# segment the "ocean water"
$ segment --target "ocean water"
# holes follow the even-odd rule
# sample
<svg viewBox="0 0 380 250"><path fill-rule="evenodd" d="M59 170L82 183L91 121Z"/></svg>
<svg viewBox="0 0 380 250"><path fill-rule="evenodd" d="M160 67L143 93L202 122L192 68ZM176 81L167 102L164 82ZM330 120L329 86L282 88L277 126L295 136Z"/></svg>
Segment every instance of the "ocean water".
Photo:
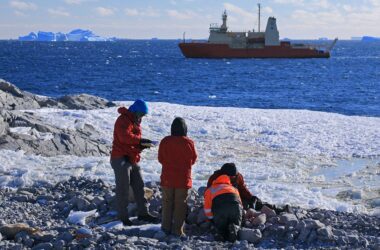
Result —
<svg viewBox="0 0 380 250"><path fill-rule="evenodd" d="M62 42L56 43L34 42L0 41L0 77L15 84L22 89L41 95L58 96L68 94L87 93L113 100L133 100L140 97L152 102L165 102L201 106L262 108L267 109L303 109L323 111L350 115L371 116L380 117L380 43L365 43L353 41L338 41L330 59L227 59L221 60L209 59L187 59L183 57L177 45L178 41L125 40L127 41L89 43Z"/></svg>

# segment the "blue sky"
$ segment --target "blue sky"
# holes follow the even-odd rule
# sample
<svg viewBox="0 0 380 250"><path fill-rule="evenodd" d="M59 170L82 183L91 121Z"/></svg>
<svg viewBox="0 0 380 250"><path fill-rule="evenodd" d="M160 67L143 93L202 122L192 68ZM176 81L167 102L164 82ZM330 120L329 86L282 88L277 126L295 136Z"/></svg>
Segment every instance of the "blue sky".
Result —
<svg viewBox="0 0 380 250"><path fill-rule="evenodd" d="M40 30L44 31L65 32L78 28L93 30L96 34L109 37L130 38L180 38L185 31L187 37L198 38L207 38L209 23L221 23L221 13L226 9L228 13L228 27L234 31L247 31L253 28L257 29L257 0L230 0L226 1L204 0L110 0L0 0L0 39L16 38L21 35L25 35L32 31L36 32ZM323 37L347 39L353 36L360 36L365 35L380 36L380 0L355 0L349 1L339 0L335 1L329 0L262 0L262 30L265 26L268 16L276 16L281 38L314 38Z"/></svg>

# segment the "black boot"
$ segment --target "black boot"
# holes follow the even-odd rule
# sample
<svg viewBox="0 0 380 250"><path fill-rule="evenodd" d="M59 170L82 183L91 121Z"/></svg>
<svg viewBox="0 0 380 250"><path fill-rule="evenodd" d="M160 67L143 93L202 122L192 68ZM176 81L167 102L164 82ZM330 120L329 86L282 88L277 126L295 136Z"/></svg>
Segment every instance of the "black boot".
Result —
<svg viewBox="0 0 380 250"><path fill-rule="evenodd" d="M132 226L133 224L133 222L128 219L123 219L122 222L124 226Z"/></svg>
<svg viewBox="0 0 380 250"><path fill-rule="evenodd" d="M237 239L238 229L236 225L232 223L231 222L228 226L228 241L233 242L235 242Z"/></svg>
<svg viewBox="0 0 380 250"><path fill-rule="evenodd" d="M159 219L155 216L152 215L148 213L149 214L144 215L140 215L138 216L138 220L144 221L147 222L156 224L159 223Z"/></svg>

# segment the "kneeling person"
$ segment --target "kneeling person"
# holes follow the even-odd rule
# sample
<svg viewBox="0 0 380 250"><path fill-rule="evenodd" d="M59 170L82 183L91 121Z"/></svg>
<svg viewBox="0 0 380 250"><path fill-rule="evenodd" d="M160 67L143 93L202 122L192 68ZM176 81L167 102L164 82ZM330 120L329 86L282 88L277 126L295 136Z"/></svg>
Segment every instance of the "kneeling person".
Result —
<svg viewBox="0 0 380 250"><path fill-rule="evenodd" d="M204 196L204 210L207 217L212 220L219 233L223 238L224 240L228 240L232 242L235 242L237 238L237 234L241 224L242 220L242 216L243 210L239 192L236 188L232 186L229 176L225 175L221 175L215 179L210 187L206 189Z"/></svg>

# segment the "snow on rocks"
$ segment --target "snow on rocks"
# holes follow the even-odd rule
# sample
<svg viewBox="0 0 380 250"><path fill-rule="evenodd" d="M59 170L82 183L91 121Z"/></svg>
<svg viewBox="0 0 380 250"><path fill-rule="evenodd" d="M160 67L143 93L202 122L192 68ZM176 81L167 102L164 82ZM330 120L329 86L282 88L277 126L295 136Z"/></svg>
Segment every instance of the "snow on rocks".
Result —
<svg viewBox="0 0 380 250"><path fill-rule="evenodd" d="M82 156L89 155L107 155L111 147L95 139L97 133L91 125L84 123L75 131L71 131L60 128L56 126L48 125L40 118L34 115L34 111L24 112L18 110L23 109L35 110L44 107L52 107L70 109L83 109L81 110L98 109L115 106L113 103L99 97L83 94L75 96L66 96L56 99L38 96L22 91L12 84L0 79L0 111L1 115L0 122L0 138L1 140L0 149L18 150L22 150L30 154L43 155L50 156L63 154L78 155Z"/></svg>
<svg viewBox="0 0 380 250"><path fill-rule="evenodd" d="M215 240L216 230L211 222L205 221L202 212L202 197L194 190L190 190L188 214L185 227L186 237L180 238L165 234L160 228L160 224L145 224L137 219L136 214L131 214L131 219L135 225L129 227L123 226L121 222L117 220L113 205L113 186L107 185L103 181L80 178L71 178L70 180L51 185L24 187L17 190L5 189L0 192L0 198L3 202L0 206L0 213L2 217L0 224L0 248L11 248L15 247L39 249L86 248L130 248L134 249L139 248L171 249L176 248L188 249L235 248L305 248L337 247L362 248L379 245L378 236L380 232L380 218L362 214L355 214L316 209L310 210L294 207L295 214L285 213L274 215L266 221L242 227L239 233L239 237L236 243L223 242ZM159 186L154 181L146 184L152 195L150 199L150 212L155 213L161 209L161 194ZM91 205L84 206L84 211L78 211L78 205L74 202L73 197L87 200ZM251 218L266 217L266 214L249 209L246 214L255 216ZM33 198L24 201L12 198L21 194L26 195ZM14 227L18 225L17 229L10 234L3 229ZM45 200L42 204L39 200Z"/></svg>

